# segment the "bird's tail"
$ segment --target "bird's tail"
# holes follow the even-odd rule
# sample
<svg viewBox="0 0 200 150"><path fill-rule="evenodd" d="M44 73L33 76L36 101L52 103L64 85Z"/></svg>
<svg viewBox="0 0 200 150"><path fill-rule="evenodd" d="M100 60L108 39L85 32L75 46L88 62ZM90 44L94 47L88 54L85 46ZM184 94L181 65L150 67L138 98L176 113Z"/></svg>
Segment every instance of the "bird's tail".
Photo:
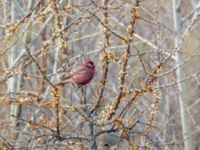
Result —
<svg viewBox="0 0 200 150"><path fill-rule="evenodd" d="M72 80L71 76L67 77L65 77L65 79L61 81L56 82L54 85L57 86L63 86L68 83L73 83L73 78Z"/></svg>

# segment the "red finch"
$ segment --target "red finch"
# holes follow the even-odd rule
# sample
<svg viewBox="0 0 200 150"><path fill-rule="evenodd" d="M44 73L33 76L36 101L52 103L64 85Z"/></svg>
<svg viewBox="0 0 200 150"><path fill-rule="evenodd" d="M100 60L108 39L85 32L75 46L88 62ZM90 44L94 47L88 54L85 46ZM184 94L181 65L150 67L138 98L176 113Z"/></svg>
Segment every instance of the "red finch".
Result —
<svg viewBox="0 0 200 150"><path fill-rule="evenodd" d="M87 84L93 79L95 72L95 66L93 61L89 60L88 60L83 64L78 67L73 71L72 72L70 76L64 78L64 80L56 84L57 85L64 85L66 83L73 83L79 85L77 86L82 86Z"/></svg>

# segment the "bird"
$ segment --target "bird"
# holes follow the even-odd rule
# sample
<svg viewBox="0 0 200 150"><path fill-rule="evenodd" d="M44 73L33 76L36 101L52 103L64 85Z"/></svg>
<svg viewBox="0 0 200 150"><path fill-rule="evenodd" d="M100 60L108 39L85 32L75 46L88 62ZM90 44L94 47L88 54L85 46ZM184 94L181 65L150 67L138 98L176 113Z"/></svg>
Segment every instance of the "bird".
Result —
<svg viewBox="0 0 200 150"><path fill-rule="evenodd" d="M62 86L67 83L72 83L77 85L80 86L80 87L85 85L89 83L93 78L95 74L95 66L94 62L90 60L86 60L83 64L74 69L70 75L66 77L64 77L62 81L57 82L55 85L58 86Z"/></svg>

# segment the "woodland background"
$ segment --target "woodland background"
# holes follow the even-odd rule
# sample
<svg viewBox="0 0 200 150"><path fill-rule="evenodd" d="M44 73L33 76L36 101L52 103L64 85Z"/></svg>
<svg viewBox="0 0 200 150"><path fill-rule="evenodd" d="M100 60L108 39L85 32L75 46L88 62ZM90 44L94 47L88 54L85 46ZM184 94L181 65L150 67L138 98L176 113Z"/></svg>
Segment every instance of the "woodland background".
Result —
<svg viewBox="0 0 200 150"><path fill-rule="evenodd" d="M110 149L135 150L140 149L191 150L200 149L200 70L200 22L200 0L70 0L0 0L0 106L0 149ZM68 84L63 87L56 87L54 84L61 74L67 75L76 66L82 63L88 58L94 61L97 68L95 78L87 85L81 88ZM106 139L106 135L117 137L117 142L110 139Z"/></svg>

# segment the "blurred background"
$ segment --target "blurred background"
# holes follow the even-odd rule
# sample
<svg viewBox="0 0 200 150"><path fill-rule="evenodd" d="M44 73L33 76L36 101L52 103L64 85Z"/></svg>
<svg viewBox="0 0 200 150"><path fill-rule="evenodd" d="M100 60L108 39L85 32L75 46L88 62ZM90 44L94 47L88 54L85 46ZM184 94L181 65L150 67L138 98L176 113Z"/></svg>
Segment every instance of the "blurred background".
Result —
<svg viewBox="0 0 200 150"><path fill-rule="evenodd" d="M143 150L153 149L178 150L200 150L200 97L200 81L199 77L200 69L199 59L200 51L200 26L199 22L200 16L200 0L173 0L169 1L161 0L56 0L0 0L0 104L0 149L90 149L94 150L98 149ZM81 87L70 83L63 86L56 86L54 82L61 80L77 67L89 59L93 61L96 67L96 73L93 80L88 84Z"/></svg>

